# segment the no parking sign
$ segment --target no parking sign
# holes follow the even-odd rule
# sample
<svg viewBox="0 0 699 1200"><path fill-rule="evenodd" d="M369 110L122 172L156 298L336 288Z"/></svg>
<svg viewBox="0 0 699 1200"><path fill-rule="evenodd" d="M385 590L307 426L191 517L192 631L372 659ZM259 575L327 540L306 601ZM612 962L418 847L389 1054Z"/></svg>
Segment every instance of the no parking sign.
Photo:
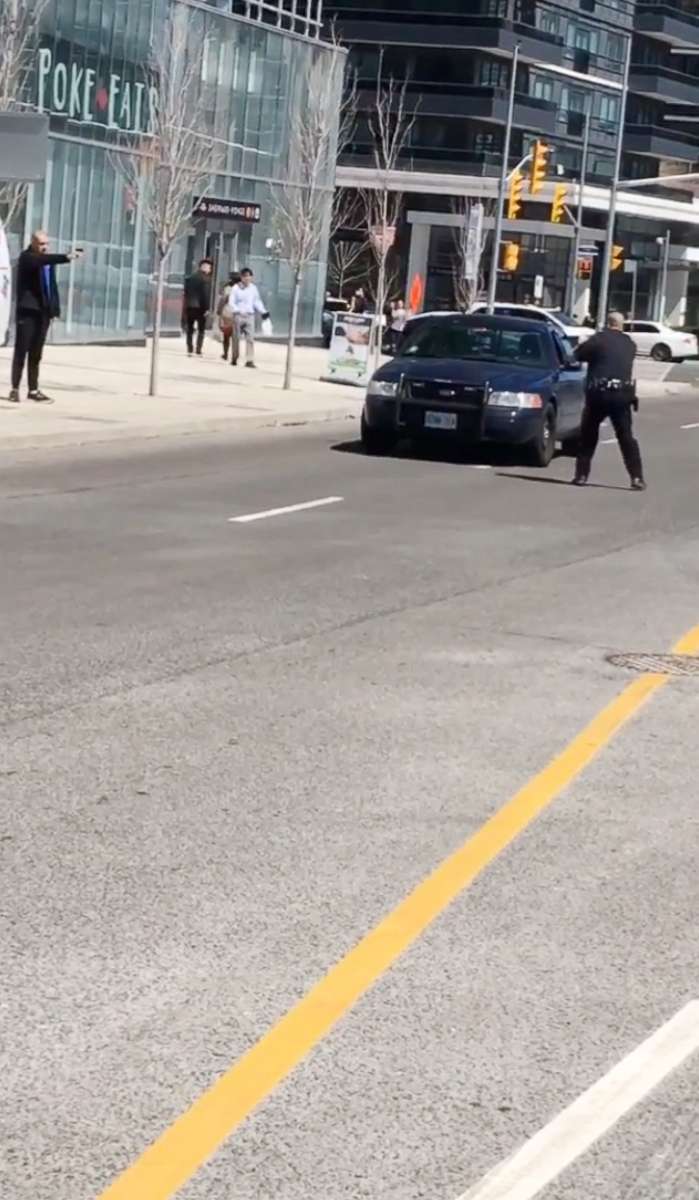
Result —
<svg viewBox="0 0 699 1200"><path fill-rule="evenodd" d="M3 226L0 223L0 346L4 345L10 318L11 302L11 268L8 243Z"/></svg>

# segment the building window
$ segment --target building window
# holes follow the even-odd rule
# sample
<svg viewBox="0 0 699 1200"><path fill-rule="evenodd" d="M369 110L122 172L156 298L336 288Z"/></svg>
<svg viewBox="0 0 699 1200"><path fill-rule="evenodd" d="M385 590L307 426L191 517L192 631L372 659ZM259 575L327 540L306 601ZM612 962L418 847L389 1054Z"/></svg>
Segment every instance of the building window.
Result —
<svg viewBox="0 0 699 1200"><path fill-rule="evenodd" d="M509 72L507 63L501 61L496 59L484 59L479 64L477 76L477 83L482 86L499 87L506 87L509 81Z"/></svg>
<svg viewBox="0 0 699 1200"><path fill-rule="evenodd" d="M598 34L596 30L588 26L575 24L571 22L568 27L567 36L567 45L575 49L592 54L597 53L598 45Z"/></svg>
<svg viewBox="0 0 699 1200"><path fill-rule="evenodd" d="M560 19L558 13L553 10L546 8L539 9L538 20L538 27L543 32L553 36L558 37L560 32Z"/></svg>
<svg viewBox="0 0 699 1200"><path fill-rule="evenodd" d="M619 97L614 95L600 94L598 98L597 114L599 119L600 126L604 127L605 131L613 131L618 127L619 119Z"/></svg>
<svg viewBox="0 0 699 1200"><path fill-rule="evenodd" d="M530 93L534 98L551 102L554 97L554 85L552 80L548 77L542 75L534 74L530 80Z"/></svg>
<svg viewBox="0 0 699 1200"><path fill-rule="evenodd" d="M624 40L621 36L614 34L609 34L607 41L607 55L610 61L621 63L624 57Z"/></svg>

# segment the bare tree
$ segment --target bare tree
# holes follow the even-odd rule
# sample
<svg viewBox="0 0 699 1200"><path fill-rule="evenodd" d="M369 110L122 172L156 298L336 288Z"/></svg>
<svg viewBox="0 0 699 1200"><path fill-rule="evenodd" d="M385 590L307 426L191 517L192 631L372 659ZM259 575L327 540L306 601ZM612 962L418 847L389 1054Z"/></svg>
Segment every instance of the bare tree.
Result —
<svg viewBox="0 0 699 1200"><path fill-rule="evenodd" d="M149 393L157 395L160 333L162 326L163 295L167 261L173 247L191 223L193 200L209 193L216 172L222 164L225 150L207 129L206 97L202 84L205 44L200 17L184 6L172 4L169 8L164 27L159 33L147 72L151 109L150 128L146 137L132 138L127 135L113 156L113 163L124 179L135 206L140 208L144 222L154 236L156 252L156 281Z"/></svg>
<svg viewBox="0 0 699 1200"><path fill-rule="evenodd" d="M452 212L459 217L459 224L453 229L454 241L454 256L452 262L452 277L456 307L466 310L473 304L483 285L482 264L488 236L483 229L483 219L492 215L494 208L493 201L468 197L454 197L451 204Z"/></svg>
<svg viewBox="0 0 699 1200"><path fill-rule="evenodd" d="M26 108L26 87L32 67L34 48L42 15L49 0L0 0L0 113ZM7 226L25 202L27 183L0 180L0 218Z"/></svg>
<svg viewBox="0 0 699 1200"><path fill-rule="evenodd" d="M283 387L288 390L291 386L300 294L306 269L317 255L324 238L331 235L338 217L338 210L333 204L335 165L338 155L349 139L354 121L354 86L343 90L346 55L334 41L329 49L318 48L300 79L300 94L295 98L289 117L289 141L288 164L285 181L273 188L275 249L278 257L288 262L292 275L292 286L286 359Z"/></svg>
<svg viewBox="0 0 699 1200"><path fill-rule="evenodd" d="M329 246L328 273L329 282L340 298L348 287L366 276L367 268L368 247L366 225L360 196L355 192L338 188L335 194L332 222L334 237Z"/></svg>
<svg viewBox="0 0 699 1200"><path fill-rule="evenodd" d="M388 294L387 263L392 247L403 204L402 192L390 188L391 176L395 171L416 119L416 110L408 112L407 99L408 78L399 83L391 76L385 79L383 71L383 52L380 53L375 98L368 120L372 140L375 185L363 191L367 230L377 269L375 296L380 329ZM375 357L377 366L381 350L381 334L376 340Z"/></svg>

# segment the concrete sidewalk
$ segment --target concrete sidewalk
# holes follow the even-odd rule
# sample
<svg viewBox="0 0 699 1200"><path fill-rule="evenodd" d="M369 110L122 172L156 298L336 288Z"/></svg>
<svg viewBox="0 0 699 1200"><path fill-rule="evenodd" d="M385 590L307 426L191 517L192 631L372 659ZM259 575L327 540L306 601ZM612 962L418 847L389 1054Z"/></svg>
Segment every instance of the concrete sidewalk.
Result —
<svg viewBox="0 0 699 1200"><path fill-rule="evenodd" d="M150 349L137 347L47 346L42 364L41 387L56 400L53 405L37 405L26 401L26 381L20 406L8 403L11 349L0 350L0 444L8 448L78 444L86 442L238 430L358 417L363 399L363 389L321 382L319 378L327 366L327 350L298 346L295 353L295 375L292 391L282 390L285 346L269 343L257 344L257 371L222 362L220 343L208 338L203 357L187 357L182 339L164 339L161 349L160 394L156 399L147 396Z"/></svg>

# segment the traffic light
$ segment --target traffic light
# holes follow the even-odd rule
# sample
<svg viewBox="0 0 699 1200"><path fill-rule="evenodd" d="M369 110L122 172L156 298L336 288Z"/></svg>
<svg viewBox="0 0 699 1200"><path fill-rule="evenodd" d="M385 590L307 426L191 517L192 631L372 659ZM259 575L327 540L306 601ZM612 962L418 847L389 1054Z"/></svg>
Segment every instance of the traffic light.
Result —
<svg viewBox="0 0 699 1200"><path fill-rule="evenodd" d="M509 272L513 272L517 270L519 266L521 247L519 243L511 242L504 243L503 264L503 269Z"/></svg>
<svg viewBox="0 0 699 1200"><path fill-rule="evenodd" d="M561 223L565 214L565 203L568 189L566 184L561 183L555 186L550 215L550 221L553 223Z"/></svg>
<svg viewBox="0 0 699 1200"><path fill-rule="evenodd" d="M542 190L547 171L550 148L547 144L537 139L535 143L532 155L530 175L530 182L529 189L531 194L536 194Z"/></svg>
<svg viewBox="0 0 699 1200"><path fill-rule="evenodd" d="M507 218L511 220L516 219L519 215L523 202L524 176L520 170L516 169L511 176L509 190L507 210Z"/></svg>
<svg viewBox="0 0 699 1200"><path fill-rule="evenodd" d="M614 244L612 248L612 253L610 266L610 270L614 271L618 270L623 266L624 246Z"/></svg>

